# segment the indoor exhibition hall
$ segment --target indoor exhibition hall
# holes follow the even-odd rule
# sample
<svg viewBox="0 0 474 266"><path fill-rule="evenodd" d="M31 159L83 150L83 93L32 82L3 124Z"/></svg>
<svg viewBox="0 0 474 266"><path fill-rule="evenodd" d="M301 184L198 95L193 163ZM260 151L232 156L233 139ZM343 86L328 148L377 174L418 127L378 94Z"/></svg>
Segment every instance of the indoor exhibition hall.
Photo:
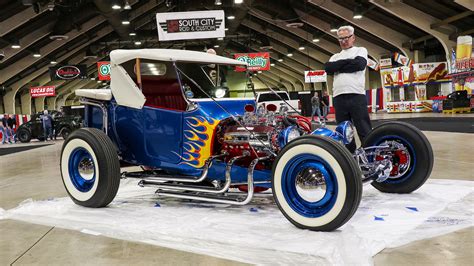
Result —
<svg viewBox="0 0 474 266"><path fill-rule="evenodd" d="M474 0L15 0L0 0L0 265L430 265L471 265L474 261L474 94Z"/></svg>

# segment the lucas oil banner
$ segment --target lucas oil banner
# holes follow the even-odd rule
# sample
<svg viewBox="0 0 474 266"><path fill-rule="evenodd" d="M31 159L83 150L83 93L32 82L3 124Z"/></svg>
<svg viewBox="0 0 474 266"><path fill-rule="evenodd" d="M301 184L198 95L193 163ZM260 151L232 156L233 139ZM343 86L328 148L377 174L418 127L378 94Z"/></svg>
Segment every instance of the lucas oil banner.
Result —
<svg viewBox="0 0 474 266"><path fill-rule="evenodd" d="M32 98L48 96L54 96L56 95L55 90L55 86L43 86L39 87L31 87L30 90L30 94Z"/></svg>
<svg viewBox="0 0 474 266"><path fill-rule="evenodd" d="M224 10L212 10L210 11L175 12L167 13L157 13L156 16L159 41L183 40L190 39L200 39L225 37L225 27Z"/></svg>
<svg viewBox="0 0 474 266"><path fill-rule="evenodd" d="M270 56L268 52L263 52L259 53L250 53L234 54L234 59L244 62L248 62L248 70L253 71L260 71L264 70L265 71L270 69ZM236 66L235 71L237 72L241 72L246 70L246 68L241 66Z"/></svg>

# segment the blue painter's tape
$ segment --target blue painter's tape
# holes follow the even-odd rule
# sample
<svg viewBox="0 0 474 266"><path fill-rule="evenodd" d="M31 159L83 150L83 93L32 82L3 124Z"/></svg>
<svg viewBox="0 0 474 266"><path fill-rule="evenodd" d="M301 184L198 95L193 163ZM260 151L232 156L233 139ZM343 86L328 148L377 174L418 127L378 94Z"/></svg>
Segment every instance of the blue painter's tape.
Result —
<svg viewBox="0 0 474 266"><path fill-rule="evenodd" d="M251 213L252 212L258 212L258 209L254 207L253 207L249 209Z"/></svg>
<svg viewBox="0 0 474 266"><path fill-rule="evenodd" d="M153 206L156 207L161 207L161 206L158 202Z"/></svg>
<svg viewBox="0 0 474 266"><path fill-rule="evenodd" d="M380 217L374 216L374 221L384 221L384 218Z"/></svg>
<svg viewBox="0 0 474 266"><path fill-rule="evenodd" d="M405 207L408 209L416 212L420 211L415 207Z"/></svg>

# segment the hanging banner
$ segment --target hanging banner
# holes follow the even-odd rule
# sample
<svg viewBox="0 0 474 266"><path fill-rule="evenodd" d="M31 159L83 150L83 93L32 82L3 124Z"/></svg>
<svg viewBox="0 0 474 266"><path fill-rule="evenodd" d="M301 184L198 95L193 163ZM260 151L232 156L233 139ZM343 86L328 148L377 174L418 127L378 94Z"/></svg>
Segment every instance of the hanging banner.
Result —
<svg viewBox="0 0 474 266"><path fill-rule="evenodd" d="M413 64L412 60L405 56L399 53L395 52L394 55L394 60L399 63L405 66L411 66L409 65Z"/></svg>
<svg viewBox="0 0 474 266"><path fill-rule="evenodd" d="M31 87L30 90L30 94L32 98L50 96L54 96L56 95L55 90L56 86L42 86L38 87Z"/></svg>
<svg viewBox="0 0 474 266"><path fill-rule="evenodd" d="M156 17L159 41L183 40L216 38L225 37L225 25L224 10L211 10L209 11L175 12L163 13L157 13Z"/></svg>
<svg viewBox="0 0 474 266"><path fill-rule="evenodd" d="M383 58L385 59L380 59L380 68L382 69L391 68L392 66L392 62L391 58Z"/></svg>
<svg viewBox="0 0 474 266"><path fill-rule="evenodd" d="M250 53L234 54L234 59L239 60L237 61L247 62L248 64L248 70L253 71L265 71L270 70L270 56L268 52L262 52L258 53ZM236 66L235 69L236 72L241 72L246 71L246 68L242 66Z"/></svg>
<svg viewBox="0 0 474 266"><path fill-rule="evenodd" d="M408 67L405 66L401 67L386 69L382 69L380 72L384 82L383 87L389 87L411 85L427 84L429 82L449 82L451 81L449 77L447 77L448 72L446 62L437 62L435 63L427 63L413 64Z"/></svg>
<svg viewBox="0 0 474 266"><path fill-rule="evenodd" d="M306 71L304 72L305 78L305 83L311 83L326 82L327 80L327 75L325 71L323 70L314 70L312 71Z"/></svg>
<svg viewBox="0 0 474 266"><path fill-rule="evenodd" d="M380 70L379 69L379 64L375 61L369 58L368 58L367 62L367 66L375 70L376 71Z"/></svg>
<svg viewBox="0 0 474 266"><path fill-rule="evenodd" d="M110 80L110 62L106 61L99 61L101 62L97 62L98 70L98 79L101 80Z"/></svg>
<svg viewBox="0 0 474 266"><path fill-rule="evenodd" d="M82 64L80 65L70 65L64 66L50 67L49 70L51 80L61 80L82 79L86 79L87 77L87 66Z"/></svg>
<svg viewBox="0 0 474 266"><path fill-rule="evenodd" d="M469 71L474 68L474 57L472 52L473 46L473 39L471 36L467 35L468 36L460 36L457 38L456 55L455 53L456 60L455 67L457 72L460 72Z"/></svg>

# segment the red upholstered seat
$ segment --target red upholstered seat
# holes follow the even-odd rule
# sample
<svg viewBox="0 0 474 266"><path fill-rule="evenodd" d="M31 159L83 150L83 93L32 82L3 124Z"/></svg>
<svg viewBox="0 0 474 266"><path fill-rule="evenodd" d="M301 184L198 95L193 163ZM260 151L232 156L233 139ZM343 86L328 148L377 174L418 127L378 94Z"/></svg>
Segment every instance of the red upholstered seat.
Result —
<svg viewBox="0 0 474 266"><path fill-rule="evenodd" d="M142 91L146 98L145 106L149 106L153 107L170 109L174 110L185 111L187 106L187 104L184 99L180 88L178 80L174 79L168 79L164 77L150 76L142 76Z"/></svg>

